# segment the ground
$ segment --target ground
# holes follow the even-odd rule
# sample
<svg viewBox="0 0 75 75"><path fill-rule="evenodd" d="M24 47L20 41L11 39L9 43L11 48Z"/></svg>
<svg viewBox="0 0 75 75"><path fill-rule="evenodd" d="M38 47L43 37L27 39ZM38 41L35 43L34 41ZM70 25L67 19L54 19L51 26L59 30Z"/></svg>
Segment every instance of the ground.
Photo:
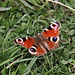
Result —
<svg viewBox="0 0 75 75"><path fill-rule="evenodd" d="M41 75L75 75L75 0L55 0L54 2L49 0L13 0L1 0L0 3L0 74L5 75ZM60 28L61 34L59 35L60 39L60 44L59 42L60 47L56 49L55 50L50 52L43 56L39 57L37 57L28 53L28 49L21 47L23 46L18 46L13 43L13 40L20 37L33 36L37 33L39 34L44 28L48 27L50 23L55 22L53 21L57 21L61 23L61 30Z"/></svg>

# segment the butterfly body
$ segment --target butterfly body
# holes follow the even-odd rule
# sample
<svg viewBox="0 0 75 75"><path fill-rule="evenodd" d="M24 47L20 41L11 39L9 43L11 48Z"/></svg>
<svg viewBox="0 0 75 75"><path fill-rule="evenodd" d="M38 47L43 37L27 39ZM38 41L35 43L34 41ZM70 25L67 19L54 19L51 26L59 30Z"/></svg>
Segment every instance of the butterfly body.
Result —
<svg viewBox="0 0 75 75"><path fill-rule="evenodd" d="M60 41L59 37L60 31L59 32L60 27L60 23L58 22L56 22L52 24L48 27L44 29L45 30L40 33L41 34L36 34L36 36L34 37L26 37L15 39L14 42L16 44L22 45L24 47L29 49L29 53L33 55L40 56L41 56L45 55L48 51L56 49L58 46L59 48L59 39Z"/></svg>

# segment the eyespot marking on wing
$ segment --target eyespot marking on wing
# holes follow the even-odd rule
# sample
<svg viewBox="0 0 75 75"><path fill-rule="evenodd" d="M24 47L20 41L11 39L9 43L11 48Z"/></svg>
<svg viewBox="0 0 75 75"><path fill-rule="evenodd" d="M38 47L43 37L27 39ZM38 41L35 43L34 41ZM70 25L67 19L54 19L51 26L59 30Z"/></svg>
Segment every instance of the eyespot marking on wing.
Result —
<svg viewBox="0 0 75 75"><path fill-rule="evenodd" d="M17 45L17 43L20 44L24 41L23 40L22 38L19 38L14 41Z"/></svg>
<svg viewBox="0 0 75 75"><path fill-rule="evenodd" d="M59 41L59 36L54 36L56 37L48 37L48 40L56 43Z"/></svg>
<svg viewBox="0 0 75 75"><path fill-rule="evenodd" d="M54 23L49 26L53 29L59 28L57 27L59 26L55 23Z"/></svg>
<svg viewBox="0 0 75 75"><path fill-rule="evenodd" d="M37 53L37 49L35 45L34 45L29 49L29 53L30 53L34 55L38 54Z"/></svg>

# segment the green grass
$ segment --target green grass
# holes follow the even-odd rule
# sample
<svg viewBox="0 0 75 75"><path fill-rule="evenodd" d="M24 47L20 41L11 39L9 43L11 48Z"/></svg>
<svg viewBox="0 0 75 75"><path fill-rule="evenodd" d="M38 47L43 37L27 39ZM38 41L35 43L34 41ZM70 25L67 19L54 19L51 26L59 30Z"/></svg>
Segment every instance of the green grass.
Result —
<svg viewBox="0 0 75 75"><path fill-rule="evenodd" d="M75 0L58 0L60 3L59 4L57 3L48 2L43 0L16 0L16 1L11 0L7 0L4 2L0 1L0 75L2 74L3 75L38 75L75 75L75 9ZM33 36L37 33L41 33L42 30L48 26L51 22L55 22L53 21L58 21L61 23L62 27L60 30L61 31L60 38L60 47L53 51L48 53L45 55L41 57L37 57L28 53L28 49L22 48L22 46L20 46L14 45L13 40L20 37ZM62 3L66 5L67 7L66 7L60 4L61 3ZM74 10L70 9L70 8L74 8L72 9ZM4 8L1 8L2 7ZM66 41L63 41L64 40Z"/></svg>

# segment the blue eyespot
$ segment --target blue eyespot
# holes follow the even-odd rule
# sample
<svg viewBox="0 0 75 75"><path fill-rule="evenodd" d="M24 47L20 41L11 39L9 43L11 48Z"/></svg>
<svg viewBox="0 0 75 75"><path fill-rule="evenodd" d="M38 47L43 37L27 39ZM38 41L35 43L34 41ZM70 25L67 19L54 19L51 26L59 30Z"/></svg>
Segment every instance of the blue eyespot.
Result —
<svg viewBox="0 0 75 75"><path fill-rule="evenodd" d="M55 42L57 41L57 37L53 37L52 41L53 39L53 42Z"/></svg>
<svg viewBox="0 0 75 75"><path fill-rule="evenodd" d="M32 52L36 52L36 49L32 48L29 50Z"/></svg>

